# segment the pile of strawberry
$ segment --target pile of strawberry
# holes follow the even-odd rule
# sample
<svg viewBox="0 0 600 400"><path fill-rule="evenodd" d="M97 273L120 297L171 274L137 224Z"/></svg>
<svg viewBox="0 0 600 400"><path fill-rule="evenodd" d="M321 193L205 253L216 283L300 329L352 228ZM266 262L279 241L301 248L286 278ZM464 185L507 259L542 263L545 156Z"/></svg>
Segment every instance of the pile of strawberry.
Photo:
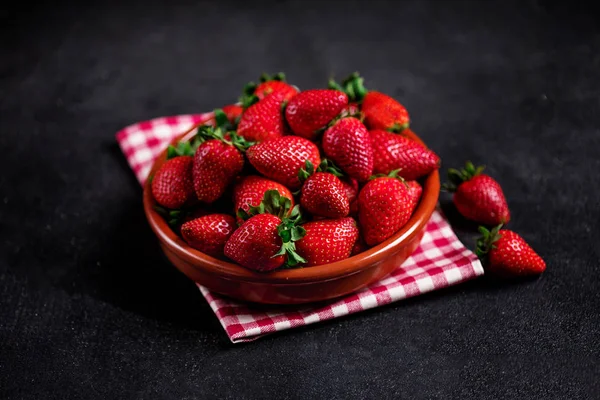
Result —
<svg viewBox="0 0 600 400"><path fill-rule="evenodd" d="M440 167L440 158L431 150L407 137L410 119L407 110L394 99L380 92L365 89L362 79L356 72L339 84L330 80L329 88L300 91L286 82L283 74L263 75L259 84L251 83L246 86L239 103L215 110L213 120L200 128L192 140L168 147L167 160L152 178L151 187L159 211L190 246L216 258L229 259L254 271L270 271L280 268L316 266L342 260L385 241L407 223L419 202L422 190L419 180ZM480 196L471 182L481 178L480 170L467 172L452 170L457 209L467 217L486 224L509 222L508 209L499 185L492 180L491 189L483 188L490 198ZM498 228L488 233L479 245L480 253L492 256L506 234ZM490 205L507 209L490 211Z"/></svg>

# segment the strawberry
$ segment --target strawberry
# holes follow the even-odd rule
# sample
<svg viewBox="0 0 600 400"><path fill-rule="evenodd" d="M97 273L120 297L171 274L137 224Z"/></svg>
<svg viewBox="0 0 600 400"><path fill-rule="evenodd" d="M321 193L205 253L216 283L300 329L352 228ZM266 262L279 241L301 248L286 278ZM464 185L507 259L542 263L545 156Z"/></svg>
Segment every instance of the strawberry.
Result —
<svg viewBox="0 0 600 400"><path fill-rule="evenodd" d="M361 102L361 110L365 120L365 124L371 129L375 129L386 130L394 132L399 132L409 127L410 121L409 115L405 107L391 97L380 92L365 89L363 85L363 80L358 73L353 73L343 81L341 85L332 80L329 83L329 88L341 90L348 94L350 101Z"/></svg>
<svg viewBox="0 0 600 400"><path fill-rule="evenodd" d="M352 250L351 255L352 256L359 254L367 250L368 250L369 246L364 242L364 240L361 235L359 235L354 245Z"/></svg>
<svg viewBox="0 0 600 400"><path fill-rule="evenodd" d="M341 119L325 131L322 142L323 150L327 157L335 162L346 174L360 182L364 182L372 175L373 169L373 153L371 139L365 126L358 119L351 117Z"/></svg>
<svg viewBox="0 0 600 400"><path fill-rule="evenodd" d="M544 261L526 242L521 236L510 230L502 229L502 223L490 231L484 227L479 227L482 237L477 240L477 255L483 259L486 269L495 275L507 278L525 276L538 275L545 271L546 265Z"/></svg>
<svg viewBox="0 0 600 400"><path fill-rule="evenodd" d="M290 100L285 110L285 118L294 134L306 138L310 140L314 140L320 131L324 129L348 104L348 98L346 94L340 91L328 89L314 89L300 92Z"/></svg>
<svg viewBox="0 0 600 400"><path fill-rule="evenodd" d="M232 216L225 214L210 214L185 222L181 227L181 234L185 241L192 247L208 255L219 258L223 257L223 251L225 244L236 228L235 220Z"/></svg>
<svg viewBox="0 0 600 400"><path fill-rule="evenodd" d="M298 206L294 207L290 213L291 200L280 196L277 190L270 190L265 193L263 200L258 207L251 207L248 213L240 210L239 215L247 220L231 235L225 246L224 251L226 256L244 267L257 271L270 271L280 267L286 263L290 266L295 266L306 261L296 252L295 243L305 235L305 229L297 225L301 219ZM290 214L289 218L285 217Z"/></svg>
<svg viewBox="0 0 600 400"><path fill-rule="evenodd" d="M358 200L359 187L358 182L352 178L347 177L344 179L342 179L342 183L346 192L350 205L350 215L355 215L358 211L357 198Z"/></svg>
<svg viewBox="0 0 600 400"><path fill-rule="evenodd" d="M342 182L337 175L342 175L334 168L330 168L332 172L328 172L328 159L323 161L315 173L314 166L310 161L306 161L306 169L302 169L299 174L300 180L304 182L301 191L300 203L302 207L312 214L332 218L339 218L347 216L350 210L350 205L346 190Z"/></svg>
<svg viewBox="0 0 600 400"><path fill-rule="evenodd" d="M227 134L228 140L219 128L215 129L208 126L199 127L198 136L211 138L200 145L196 151L194 157L193 173L194 187L198 200L207 203L211 203L221 197L227 187L240 172L243 168L244 164L244 159L242 151L250 144L232 132Z"/></svg>
<svg viewBox="0 0 600 400"><path fill-rule="evenodd" d="M286 136L257 144L249 148L246 153L248 159L251 165L263 175L270 179L274 180L293 190L299 189L301 185L298 176L300 170L305 164L306 160L311 161L313 165L319 165L321 161L318 148L315 144L306 139L296 136Z"/></svg>
<svg viewBox="0 0 600 400"><path fill-rule="evenodd" d="M249 106L241 115L237 129L237 134L250 141L260 142L281 137L286 133L285 123L282 109L283 101L282 97L277 93L272 93L256 103Z"/></svg>
<svg viewBox="0 0 600 400"><path fill-rule="evenodd" d="M236 124L236 123L241 116L241 115L243 111L243 107L237 104L231 104L233 105L228 105L223 107L222 110L225 114L228 120L231 124Z"/></svg>
<svg viewBox="0 0 600 400"><path fill-rule="evenodd" d="M498 182L491 177L481 173L485 167L481 166L476 168L471 162L467 162L464 170L448 169L448 176L450 184L444 184L444 189L451 192L454 192L453 201L458 211L466 218L482 224L493 226L502 223L507 224L510 220L510 212L502 189Z"/></svg>
<svg viewBox="0 0 600 400"><path fill-rule="evenodd" d="M408 190L404 182L396 178L394 172L389 177L378 177L368 182L362 189L359 194L358 204L359 212L359 220L362 234L366 243L371 246L381 243L393 235L407 223L411 216L413 209L413 203Z"/></svg>
<svg viewBox="0 0 600 400"><path fill-rule="evenodd" d="M260 176L245 176L236 183L233 190L234 202L234 209L236 213L241 209L244 211L248 212L251 207L259 206L264 197L265 193L269 190L277 190L282 197L290 198L292 208L294 204L292 193L286 187L279 183ZM242 218L238 218L238 222L242 222Z"/></svg>
<svg viewBox="0 0 600 400"><path fill-rule="evenodd" d="M166 161L156 173L153 178L151 184L151 188L152 194L157 203L169 209L176 209L184 205L194 198L194 186L192 177L193 157L187 156L177 156Z"/></svg>
<svg viewBox="0 0 600 400"><path fill-rule="evenodd" d="M407 181L406 183L408 187L408 192L411 202L411 207L413 211L417 206L420 200L421 195L423 190L421 185L416 181L412 180L414 181Z"/></svg>
<svg viewBox="0 0 600 400"><path fill-rule="evenodd" d="M426 175L440 167L440 159L438 155L419 143L401 135L381 130L370 130L370 134L373 150L374 166L373 170L374 174L387 174L393 170L400 169L399 175L408 180L414 180Z"/></svg>
<svg viewBox="0 0 600 400"><path fill-rule="evenodd" d="M296 252L307 261L304 266L313 266L326 264L345 259L349 257L356 241L359 235L359 232L354 219L347 217L339 219L332 219L310 222L302 225L306 232L304 237L296 243Z"/></svg>
<svg viewBox="0 0 600 400"><path fill-rule="evenodd" d="M260 78L259 84L252 82L248 83L244 88L244 92L240 99L241 104L246 108L257 101L263 99L274 92L284 101L288 101L299 92L294 86L286 83L285 74L281 72L271 76L267 74L262 74Z"/></svg>

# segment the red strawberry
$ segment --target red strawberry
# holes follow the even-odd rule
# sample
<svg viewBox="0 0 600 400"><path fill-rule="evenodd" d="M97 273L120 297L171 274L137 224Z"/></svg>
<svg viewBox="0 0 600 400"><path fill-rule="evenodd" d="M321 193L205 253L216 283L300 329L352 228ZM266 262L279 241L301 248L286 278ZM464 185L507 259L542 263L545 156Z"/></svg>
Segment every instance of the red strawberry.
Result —
<svg viewBox="0 0 600 400"><path fill-rule="evenodd" d="M241 115L243 111L243 110L242 106L235 104L231 105L228 105L223 107L222 109L230 123L235 123L235 122Z"/></svg>
<svg viewBox="0 0 600 400"><path fill-rule="evenodd" d="M342 179L342 183L346 192L350 205L350 215L355 215L358 211L358 207L357 198L358 200L359 187L358 183L355 179L347 177L348 178Z"/></svg>
<svg viewBox="0 0 600 400"><path fill-rule="evenodd" d="M370 134L373 150L374 166L373 170L374 174L387 174L396 169L400 169L399 175L408 180L414 180L428 174L438 168L440 164L440 159L438 155L419 143L401 135L381 130L371 130Z"/></svg>
<svg viewBox="0 0 600 400"><path fill-rule="evenodd" d="M371 246L381 243L393 235L407 223L412 215L413 205L406 186L404 182L394 177L379 177L368 182L362 189L359 194L358 204L359 210L359 220L363 237L366 243Z"/></svg>
<svg viewBox="0 0 600 400"><path fill-rule="evenodd" d="M248 107L242 114L237 129L237 134L249 141L260 142L281 137L286 133L285 124L282 108L283 98L277 93L272 93L256 103Z"/></svg>
<svg viewBox="0 0 600 400"><path fill-rule="evenodd" d="M477 255L484 260L486 268L489 272L501 277L513 277L538 275L545 271L546 265L544 261L526 242L521 236L511 230L501 229L502 225L498 225L490 231L483 227L478 228L483 235L477 242Z"/></svg>
<svg viewBox="0 0 600 400"><path fill-rule="evenodd" d="M508 223L510 220L510 212L502 189L498 182L491 177L481 173L484 167L482 166L475 168L471 162L467 162L464 170L449 169L448 176L451 183L443 186L446 190L454 192L453 201L457 209L465 218L484 224L492 226L502 223Z"/></svg>
<svg viewBox="0 0 600 400"><path fill-rule="evenodd" d="M297 135L311 140L315 139L320 130L324 129L348 104L348 98L346 94L337 90L325 89L314 89L300 92L289 101L285 111L285 117L292 131Z"/></svg>
<svg viewBox="0 0 600 400"><path fill-rule="evenodd" d="M305 232L303 228L295 225L301 219L298 206L294 207L289 218L285 217L289 212L291 200L280 196L277 190L266 191L264 198L259 207L250 207L250 213L242 213L248 219L231 235L224 248L225 255L242 266L257 271L269 271L281 267L284 263L293 266L306 261L296 253L295 243L302 238Z"/></svg>
<svg viewBox="0 0 600 400"><path fill-rule="evenodd" d="M224 255L223 251L225 244L236 228L235 220L232 216L225 214L210 214L185 222L181 227L181 234L185 241L192 247L202 252L211 256L220 258Z"/></svg>
<svg viewBox="0 0 600 400"><path fill-rule="evenodd" d="M286 187L279 183L260 176L247 176L240 179L235 185L233 190L234 200L234 210L236 214L240 208L247 212L249 211L250 207L257 207L263 199L265 194L268 190L277 190L282 197L290 198L292 207L293 207L294 203L292 194ZM238 216L238 223L243 221Z"/></svg>
<svg viewBox="0 0 600 400"><path fill-rule="evenodd" d="M347 218L323 220L319 221L309 222L301 226L306 230L305 236L296 243L296 250L306 261L305 266L313 266L326 264L345 259L349 257L356 241L359 235L359 231L353 218Z"/></svg>
<svg viewBox="0 0 600 400"><path fill-rule="evenodd" d="M300 179L304 181L300 199L300 203L306 210L312 214L332 218L339 218L347 216L350 210L350 205L345 188L338 176L331 172L320 172L327 169L327 161L325 160L316 172L314 172L314 165L309 161L306 162L306 169L302 169L300 173Z"/></svg>
<svg viewBox="0 0 600 400"><path fill-rule="evenodd" d="M243 106L247 108L257 100L261 100L274 92L284 101L288 101L299 92L294 86L293 86L285 82L285 74L281 72L271 76L263 73L260 78L260 82L258 85L253 82L248 83L244 88L244 92L240 99Z"/></svg>
<svg viewBox="0 0 600 400"><path fill-rule="evenodd" d="M321 161L318 148L315 144L306 139L296 136L286 136L254 145L247 150L246 154L250 163L263 175L284 185L293 190L299 189L301 185L298 176L299 171L304 167L306 160L310 161L315 165L319 165Z"/></svg>
<svg viewBox="0 0 600 400"><path fill-rule="evenodd" d="M244 159L242 151L248 144L232 132L227 134L231 140L225 139L220 129L213 129L212 127L204 126L199 129L199 136L201 135L209 138L213 138L201 144L195 152L193 170L194 188L198 199L203 202L207 203L211 203L221 197L227 187L240 172L243 168L244 164Z"/></svg>
<svg viewBox="0 0 600 400"><path fill-rule="evenodd" d="M181 207L194 198L194 186L192 177L193 157L185 156L180 156L167 160L156 173L152 179L151 188L152 194L157 203L167 208L174 209Z"/></svg>
<svg viewBox="0 0 600 400"><path fill-rule="evenodd" d="M405 183L408 185L408 193L411 200L411 205L413 212L419 202L422 192L422 187L418 182L413 180L414 181L409 181Z"/></svg>
<svg viewBox="0 0 600 400"><path fill-rule="evenodd" d="M366 181L373 174L373 152L369 133L363 124L358 119L351 117L341 119L325 131L322 142L323 149L327 157L334 161L346 174L360 182Z"/></svg>
<svg viewBox="0 0 600 400"><path fill-rule="evenodd" d="M341 90L348 94L351 101L362 102L361 107L362 114L364 115L365 123L370 129L378 129L399 132L409 127L410 120L409 115L405 107L391 97L380 92L374 91L368 91L363 85L363 80L358 73L353 73L339 85L334 81L329 81L329 88Z"/></svg>
<svg viewBox="0 0 600 400"><path fill-rule="evenodd" d="M364 241L364 240L361 235L359 235L352 250L351 255L352 256L359 254L369 249L369 247Z"/></svg>

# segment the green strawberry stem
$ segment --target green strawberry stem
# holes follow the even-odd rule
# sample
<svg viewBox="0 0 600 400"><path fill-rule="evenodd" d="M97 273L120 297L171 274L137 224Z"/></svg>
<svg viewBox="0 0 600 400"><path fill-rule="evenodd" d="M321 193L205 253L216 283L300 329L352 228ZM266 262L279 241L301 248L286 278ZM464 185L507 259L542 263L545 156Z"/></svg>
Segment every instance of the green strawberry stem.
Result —
<svg viewBox="0 0 600 400"><path fill-rule="evenodd" d="M476 255L483 261L487 258L487 254L488 254L490 250L496 247L494 244L501 236L499 232L503 225L499 224L490 230L483 226L479 226L478 230L481 234L481 237L477 239L476 244Z"/></svg>
<svg viewBox="0 0 600 400"><path fill-rule="evenodd" d="M299 209L293 208L290 214L291 203L291 200L286 197L280 195L280 193L276 190L269 190L265 192L263 199L259 205L249 207L248 211L244 211L241 207L236 214L243 220L246 220L255 215L267 213L274 215L282 219L286 218L289 212L290 218L300 216Z"/></svg>
<svg viewBox="0 0 600 400"><path fill-rule="evenodd" d="M394 178L399 180L408 188L410 187L409 186L405 179L401 176L400 177L399 173L402 169L396 169L391 171L387 174L382 173L373 175L369 178L369 180L373 180L378 178L385 177Z"/></svg>
<svg viewBox="0 0 600 400"><path fill-rule="evenodd" d="M198 136L204 140L210 140L214 139L219 140L227 144L231 145L235 147L243 152L256 143L247 141L242 137L238 135L233 131L228 132L224 134L222 128L214 128L210 126L203 125L198 128L197 136ZM225 138L228 134L229 138Z"/></svg>
<svg viewBox="0 0 600 400"><path fill-rule="evenodd" d="M167 160L180 156L193 156L196 150L205 140L201 136L196 136L189 141L178 142L175 146L169 145L167 149Z"/></svg>
<svg viewBox="0 0 600 400"><path fill-rule="evenodd" d="M283 72L279 72L273 75L270 75L266 73L263 73L260 78L260 82L262 83L270 81L280 81L285 82L286 80L285 74Z"/></svg>
<svg viewBox="0 0 600 400"><path fill-rule="evenodd" d="M459 170L458 169L450 168L448 170L448 178L450 182L442 184L442 190L449 192L455 192L458 186L462 183L469 180L478 175L484 170L485 166L479 166L475 167L471 161L467 161L464 168Z"/></svg>
<svg viewBox="0 0 600 400"><path fill-rule="evenodd" d="M244 86L242 95L239 97L239 101L244 109L245 109L258 102L259 98L254 94L258 86L255 82L249 82ZM285 82L286 80L285 74L282 71L273 75L270 75L266 73L262 74L259 80L260 83L264 83L270 81L280 81Z"/></svg>
<svg viewBox="0 0 600 400"><path fill-rule="evenodd" d="M410 123L409 122L405 122L404 124L395 123L390 127L386 130L393 133L400 133L406 129L408 129L410 125Z"/></svg>
<svg viewBox="0 0 600 400"><path fill-rule="evenodd" d="M311 161L307 159L305 162L305 168L301 168L298 173L298 177L300 181L300 182L304 182L307 179L312 175L313 175L315 171L314 166Z"/></svg>
<svg viewBox="0 0 600 400"><path fill-rule="evenodd" d="M188 211L180 209L168 209L158 205L155 205L153 208L163 217L171 228L175 228L179 225L182 220L188 213Z"/></svg>
<svg viewBox="0 0 600 400"><path fill-rule="evenodd" d="M328 86L329 88L345 92L351 102L355 102L360 103L368 91L363 85L364 79L360 76L358 72L353 72L350 76L343 80L341 84L339 84L332 79L329 80Z"/></svg>

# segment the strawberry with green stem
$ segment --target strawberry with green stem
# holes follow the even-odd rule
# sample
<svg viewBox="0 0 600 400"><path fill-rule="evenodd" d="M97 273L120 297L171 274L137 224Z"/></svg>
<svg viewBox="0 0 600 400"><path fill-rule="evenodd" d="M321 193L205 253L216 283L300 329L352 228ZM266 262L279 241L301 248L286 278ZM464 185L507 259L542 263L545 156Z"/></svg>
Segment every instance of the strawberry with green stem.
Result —
<svg viewBox="0 0 600 400"><path fill-rule="evenodd" d="M287 83L285 75L282 71L273 75L271 75L264 73L261 76L258 84L251 82L245 85L243 93L239 100L242 105L243 109L247 108L268 96L274 93L284 101L288 101L298 93L298 90L293 86Z"/></svg>
<svg viewBox="0 0 600 400"><path fill-rule="evenodd" d="M250 141L261 142L281 137L287 133L283 112L284 102L283 98L278 92L273 92L262 99L248 106L241 115L237 128L237 134Z"/></svg>
<svg viewBox="0 0 600 400"><path fill-rule="evenodd" d="M547 265L544 261L529 245L521 236L510 230L502 229L502 223L490 230L480 225L479 230L482 235L477 241L476 253L483 263L486 270L497 276L506 278L538 275L545 271Z"/></svg>
<svg viewBox="0 0 600 400"><path fill-rule="evenodd" d="M205 203L211 203L220 198L227 187L243 169L244 163L243 153L251 144L233 132L223 133L220 128L215 129L209 126L203 126L198 129L198 134L204 141L197 149L194 156L193 177L195 190L198 200Z"/></svg>
<svg viewBox="0 0 600 400"><path fill-rule="evenodd" d="M307 262L303 265L307 267L326 264L345 259L349 257L357 240L359 233L355 220L349 217L344 218L320 220L306 223L302 226L305 230L305 235L300 241L296 242L296 250Z"/></svg>
<svg viewBox="0 0 600 400"><path fill-rule="evenodd" d="M443 189L449 192L453 192L453 203L461 215L466 218L473 221L490 226L494 226L500 224L507 224L510 220L510 213L506 199L499 183L494 179L488 175L482 173L484 166L475 167L472 162L468 161L463 169L459 170L455 169L448 169L448 175L449 183L443 185Z"/></svg>
<svg viewBox="0 0 600 400"><path fill-rule="evenodd" d="M339 177L343 176L341 172L330 160L324 159L315 171L314 165L307 159L305 167L299 171L299 178L303 185L301 190L300 203L304 209L314 215L332 218L339 218L347 216L350 210L350 204L346 190L342 182Z"/></svg>
<svg viewBox="0 0 600 400"><path fill-rule="evenodd" d="M365 124L370 129L376 129L385 130L398 133L410 126L410 117L405 107L393 98L383 93L372 90L367 90L363 85L363 78L356 72L347 77L340 85L333 80L330 80L329 85L330 88L344 91L348 96L351 102L355 102L360 103Z"/></svg>
<svg viewBox="0 0 600 400"><path fill-rule="evenodd" d="M294 134L313 141L348 105L348 96L343 92L337 90L327 89L314 89L301 92L292 98L287 105L285 111L285 118Z"/></svg>
<svg viewBox="0 0 600 400"><path fill-rule="evenodd" d="M296 251L296 244L307 232L300 225L302 218L298 204L291 209L291 199L281 196L277 190L270 190L265 193L263 201L257 207L250 207L248 211L240 209L237 215L246 221L231 235L224 248L225 255L239 264L249 269L262 272L274 270L285 264L290 267L294 267L306 262Z"/></svg>
<svg viewBox="0 0 600 400"><path fill-rule="evenodd" d="M235 184L233 190L233 199L235 212L241 209L247 213L251 207L259 206L264 197L265 193L270 190L277 190L282 197L285 197L290 199L292 207L294 206L293 196L289 189L279 183L261 176L249 175L240 178ZM238 222L240 223L244 221L238 217Z"/></svg>
<svg viewBox="0 0 600 400"><path fill-rule="evenodd" d="M191 220L184 223L181 227L180 231L183 238L190 246L204 253L217 258L222 258L224 254L223 251L225 244L236 228L235 220L231 215L225 214L209 214Z"/></svg>

